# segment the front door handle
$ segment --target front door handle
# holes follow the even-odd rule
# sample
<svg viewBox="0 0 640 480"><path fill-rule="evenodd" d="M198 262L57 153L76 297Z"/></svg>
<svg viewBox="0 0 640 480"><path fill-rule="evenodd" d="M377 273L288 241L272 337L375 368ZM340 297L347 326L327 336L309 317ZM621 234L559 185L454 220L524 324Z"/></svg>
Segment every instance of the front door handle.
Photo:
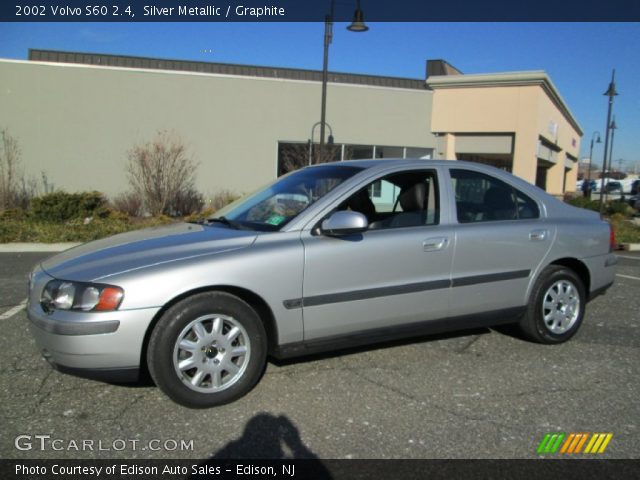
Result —
<svg viewBox="0 0 640 480"><path fill-rule="evenodd" d="M530 232L529 236L530 240L535 241L542 241L546 239L548 235L549 231L542 229L538 230L534 230Z"/></svg>
<svg viewBox="0 0 640 480"><path fill-rule="evenodd" d="M434 238L430 238L423 241L423 249L425 252L432 251L436 251L444 249L448 243L448 237L436 237Z"/></svg>

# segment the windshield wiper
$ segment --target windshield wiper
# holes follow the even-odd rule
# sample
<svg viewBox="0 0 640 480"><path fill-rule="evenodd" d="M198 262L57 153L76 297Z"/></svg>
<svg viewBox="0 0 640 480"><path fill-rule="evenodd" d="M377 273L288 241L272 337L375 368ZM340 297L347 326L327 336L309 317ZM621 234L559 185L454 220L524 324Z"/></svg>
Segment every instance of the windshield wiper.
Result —
<svg viewBox="0 0 640 480"><path fill-rule="evenodd" d="M234 229L243 229L243 228L239 223L232 221L227 218L223 216L220 217L210 218L205 221L205 223L221 223Z"/></svg>

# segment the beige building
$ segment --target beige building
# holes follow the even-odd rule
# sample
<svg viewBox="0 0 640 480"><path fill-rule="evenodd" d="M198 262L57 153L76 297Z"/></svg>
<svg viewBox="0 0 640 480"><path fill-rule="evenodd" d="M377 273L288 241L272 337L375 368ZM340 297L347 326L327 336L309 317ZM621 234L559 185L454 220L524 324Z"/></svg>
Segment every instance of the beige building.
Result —
<svg viewBox="0 0 640 480"><path fill-rule="evenodd" d="M125 167L128 150L152 139L158 130L172 131L181 138L199 165L197 188L208 196L224 188L239 193L249 191L287 170L309 162L309 143L318 143L320 107L321 72L316 71L33 50L28 61L0 60L0 128L6 128L19 142L26 172L38 177L44 171L50 183L69 191L96 189L111 195L127 190ZM549 79L542 71L488 75L463 75L444 61L428 61L427 79L414 79L330 73L327 106L327 133L332 133L333 143L328 149L333 159L409 157L463 159L490 163L509 170L555 194L574 189L581 129Z"/></svg>
<svg viewBox="0 0 640 480"><path fill-rule="evenodd" d="M476 161L501 167L557 195L574 190L577 181L579 148L582 131L548 76L543 71L494 74L436 76L427 79L427 84L433 92L432 130L438 137L438 155L443 158Z"/></svg>

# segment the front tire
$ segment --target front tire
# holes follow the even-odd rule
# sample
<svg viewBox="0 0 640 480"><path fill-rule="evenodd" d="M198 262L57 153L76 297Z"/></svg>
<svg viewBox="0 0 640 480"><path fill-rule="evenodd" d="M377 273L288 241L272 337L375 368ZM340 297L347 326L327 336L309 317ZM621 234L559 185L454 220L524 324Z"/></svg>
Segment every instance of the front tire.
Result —
<svg viewBox="0 0 640 480"><path fill-rule="evenodd" d="M560 265L550 265L543 270L533 288L526 314L520 322L520 327L523 333L532 341L545 344L557 344L567 341L578 331L584 316L586 301L586 296L584 284L574 271Z"/></svg>
<svg viewBox="0 0 640 480"><path fill-rule="evenodd" d="M168 309L155 326L150 337L147 355L149 371L157 386L175 402L190 408L206 408L224 404L236 400L250 391L260 378L266 362L267 344L265 329L258 314L243 300L225 292L207 292L185 298Z"/></svg>

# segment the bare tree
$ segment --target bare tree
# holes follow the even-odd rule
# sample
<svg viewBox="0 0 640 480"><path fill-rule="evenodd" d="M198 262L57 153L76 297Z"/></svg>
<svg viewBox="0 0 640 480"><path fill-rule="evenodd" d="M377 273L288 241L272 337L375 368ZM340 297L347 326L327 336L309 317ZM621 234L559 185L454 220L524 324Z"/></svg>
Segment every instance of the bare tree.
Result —
<svg viewBox="0 0 640 480"><path fill-rule="evenodd" d="M292 171L297 170L309 164L308 153L308 148L307 144L295 144L291 143L289 144L281 144L280 153L279 175L283 175Z"/></svg>
<svg viewBox="0 0 640 480"><path fill-rule="evenodd" d="M194 191L195 176L197 165L187 152L187 148L183 142L175 133L164 131L159 131L153 140L147 143L133 147L128 154L127 172L130 185L135 192L142 198L146 209L152 214L171 213L175 199L190 191Z"/></svg>
<svg viewBox="0 0 640 480"><path fill-rule="evenodd" d="M0 209L7 209L16 207L19 201L20 187L23 180L20 163L20 150L17 140L9 132L7 128L0 130Z"/></svg>
<svg viewBox="0 0 640 480"><path fill-rule="evenodd" d="M281 144L279 154L279 170L278 174L282 175L309 165L309 143L287 143ZM325 163L340 159L340 146L331 144L325 144L322 156L319 153L319 144L315 143L312 147L311 152L312 159L312 164Z"/></svg>
<svg viewBox="0 0 640 480"><path fill-rule="evenodd" d="M333 144L325 144L322 151L322 154L320 154L320 149L319 144L313 144L313 164L326 163L340 160L340 154L341 146Z"/></svg>

